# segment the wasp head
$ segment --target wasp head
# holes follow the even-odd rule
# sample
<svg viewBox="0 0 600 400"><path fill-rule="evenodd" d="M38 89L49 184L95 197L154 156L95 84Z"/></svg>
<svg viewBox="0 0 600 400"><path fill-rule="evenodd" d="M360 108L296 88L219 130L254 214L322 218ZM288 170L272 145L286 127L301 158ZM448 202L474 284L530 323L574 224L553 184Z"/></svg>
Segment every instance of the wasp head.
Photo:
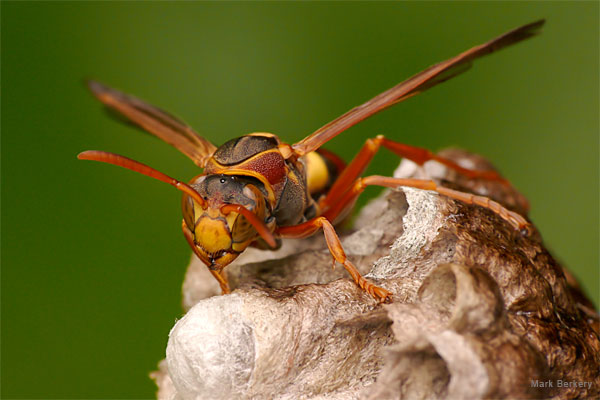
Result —
<svg viewBox="0 0 600 400"><path fill-rule="evenodd" d="M202 204L187 194L183 194L182 203L183 216L186 225L193 236L193 242L195 252L209 268L219 270L230 263L254 241L261 236L260 229L266 226L271 233L275 226L274 221L267 207L264 193L259 189L260 183L250 178L216 174L197 177L190 185L205 200ZM260 226L256 226L256 220L260 221Z"/></svg>

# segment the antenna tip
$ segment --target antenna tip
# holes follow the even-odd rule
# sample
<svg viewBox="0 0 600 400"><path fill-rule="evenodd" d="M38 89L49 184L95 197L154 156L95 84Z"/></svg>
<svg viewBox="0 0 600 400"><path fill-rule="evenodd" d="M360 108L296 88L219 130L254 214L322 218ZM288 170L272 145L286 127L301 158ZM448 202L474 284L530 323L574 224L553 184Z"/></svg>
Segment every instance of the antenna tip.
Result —
<svg viewBox="0 0 600 400"><path fill-rule="evenodd" d="M86 153L89 151L85 151L83 152L82 152L77 155L77 159L84 160L82 159L86 159Z"/></svg>
<svg viewBox="0 0 600 400"><path fill-rule="evenodd" d="M100 152L93 150L89 150L81 152L77 155L77 159L84 160L95 160L95 156Z"/></svg>

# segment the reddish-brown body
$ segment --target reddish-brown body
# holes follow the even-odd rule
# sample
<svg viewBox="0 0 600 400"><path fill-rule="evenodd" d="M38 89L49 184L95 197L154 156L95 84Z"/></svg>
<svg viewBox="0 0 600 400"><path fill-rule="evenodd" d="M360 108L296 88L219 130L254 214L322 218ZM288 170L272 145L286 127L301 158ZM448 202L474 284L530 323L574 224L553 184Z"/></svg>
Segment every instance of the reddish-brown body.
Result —
<svg viewBox="0 0 600 400"><path fill-rule="evenodd" d="M296 159L285 159L279 150L280 141L275 135L263 133L254 133L230 141L218 148L214 155L209 160L205 169L205 174L223 174L237 176L248 176L258 180L264 185L270 207L278 225L283 226L292 225L300 221L300 217L312 201L306 182L305 171L303 163Z"/></svg>
<svg viewBox="0 0 600 400"><path fill-rule="evenodd" d="M391 293L364 279L346 256L332 224L344 216L367 185L375 185L389 187L408 186L434 191L461 201L487 208L518 229L526 228L528 223L522 216L485 197L459 192L440 186L431 180L401 179L378 176L361 177L372 158L382 146L421 165L426 161L435 160L468 177L495 180L510 184L494 171L475 171L464 168L427 150L399 143L381 136L367 140L356 157L347 166L336 156L319 147L343 131L375 113L415 95L467 70L474 59L532 36L544 24L541 20L518 28L427 69L350 111L293 145L282 143L275 135L268 133L254 133L231 140L217 148L173 116L136 98L91 81L90 89L103 103L119 112L144 129L174 146L193 160L204 172L187 184L167 176L143 164L115 154L96 151L82 152L79 158L106 162L125 167L168 183L184 192L182 203L183 217L182 230L190 246L219 282L224 294L230 291L223 269L250 245L275 247L277 237L306 237L321 229L333 258L344 266L358 286L380 301L391 301ZM528 209L524 198L520 208Z"/></svg>

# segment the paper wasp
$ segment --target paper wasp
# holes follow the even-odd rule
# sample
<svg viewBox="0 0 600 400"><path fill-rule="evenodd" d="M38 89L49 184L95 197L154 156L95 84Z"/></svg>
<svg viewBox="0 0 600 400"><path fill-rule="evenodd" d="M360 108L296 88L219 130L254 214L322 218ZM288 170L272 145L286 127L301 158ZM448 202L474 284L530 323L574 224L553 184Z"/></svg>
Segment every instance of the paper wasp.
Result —
<svg viewBox="0 0 600 400"><path fill-rule="evenodd" d="M409 98L466 71L475 59L535 35L545 20L541 20L520 27L447 60L432 66L344 114L293 145L285 144L271 133L252 133L229 141L217 148L181 121L165 112L136 98L92 81L88 85L94 95L103 103L147 131L177 148L205 171L186 184L143 164L119 155L98 151L84 151L77 158L104 162L121 166L173 185L183 192L182 205L183 215L182 230L193 251L207 266L220 285L223 293L230 293L228 281L222 270L250 245L277 248L279 238L301 238L309 236L322 229L332 258L344 266L358 286L379 301L391 301L391 293L363 278L346 256L333 226L347 214L357 198L369 184L390 187L407 186L433 191L469 204L474 204L490 209L520 231L529 224L522 216L485 197L456 191L438 185L431 180L401 179L379 176L360 177L381 146L420 165L432 159L470 178L482 178L510 184L495 171L477 171L464 168L425 149L410 146L379 136L367 140L355 158L347 165L333 154L320 147L337 135L375 113Z"/></svg>

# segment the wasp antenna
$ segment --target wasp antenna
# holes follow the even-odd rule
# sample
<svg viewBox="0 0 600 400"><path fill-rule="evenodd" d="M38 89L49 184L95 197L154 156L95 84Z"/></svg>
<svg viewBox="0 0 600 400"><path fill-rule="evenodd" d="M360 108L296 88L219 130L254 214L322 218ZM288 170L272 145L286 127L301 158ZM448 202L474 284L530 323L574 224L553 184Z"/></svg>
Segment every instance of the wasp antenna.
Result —
<svg viewBox="0 0 600 400"><path fill-rule="evenodd" d="M98 94L107 90L107 87L99 82L92 79L85 79L84 82L85 84L93 93Z"/></svg>
<svg viewBox="0 0 600 400"><path fill-rule="evenodd" d="M276 242L274 237L272 233L263 222L258 219L255 214L250 211L246 208L241 205L235 204L227 204L221 207L221 212L224 214L228 214L231 212L236 212L243 215L254 227L262 238L272 247L276 247Z"/></svg>
<svg viewBox="0 0 600 400"><path fill-rule="evenodd" d="M179 181L160 172L155 169L144 164L120 155L103 151L89 150L78 154L77 158L83 160L92 160L111 164L126 168L161 181L169 184L181 191L189 195L200 204L204 209L207 206L206 201L189 185L183 182Z"/></svg>

